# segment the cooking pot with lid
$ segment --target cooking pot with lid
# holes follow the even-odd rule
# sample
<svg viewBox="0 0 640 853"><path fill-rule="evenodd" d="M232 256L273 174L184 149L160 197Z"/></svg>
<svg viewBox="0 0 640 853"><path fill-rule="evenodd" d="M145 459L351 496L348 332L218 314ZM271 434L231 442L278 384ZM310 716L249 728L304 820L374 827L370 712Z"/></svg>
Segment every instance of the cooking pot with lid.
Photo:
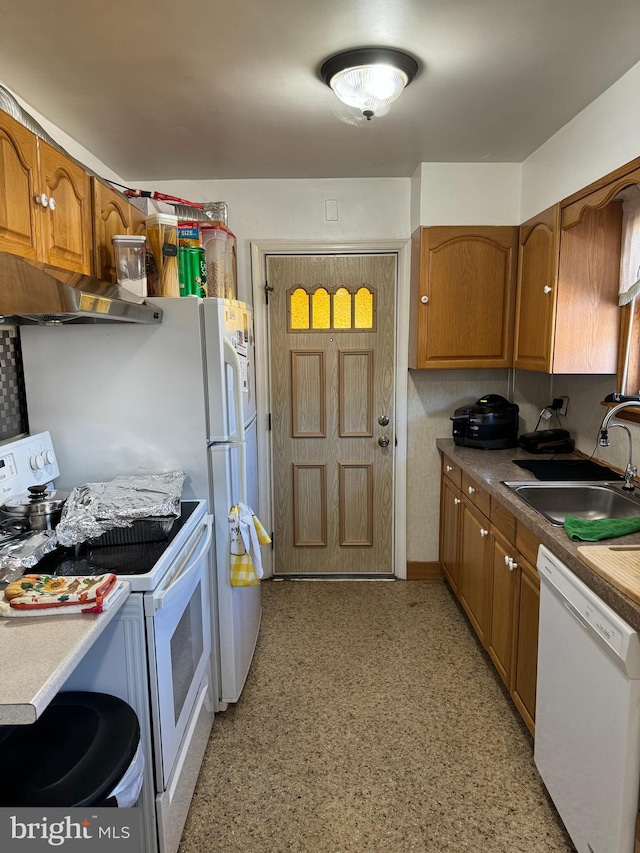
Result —
<svg viewBox="0 0 640 853"><path fill-rule="evenodd" d="M13 518L26 519L32 531L40 531L52 529L60 520L62 509L69 496L69 492L58 490L48 490L45 485L36 485L28 488L28 492L9 497L2 508L4 514Z"/></svg>

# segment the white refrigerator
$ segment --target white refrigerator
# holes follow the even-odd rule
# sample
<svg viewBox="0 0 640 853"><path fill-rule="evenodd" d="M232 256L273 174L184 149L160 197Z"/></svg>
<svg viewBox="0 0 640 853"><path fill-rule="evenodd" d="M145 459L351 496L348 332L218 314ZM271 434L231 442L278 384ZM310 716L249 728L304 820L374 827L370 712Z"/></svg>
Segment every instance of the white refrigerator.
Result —
<svg viewBox="0 0 640 853"><path fill-rule="evenodd" d="M250 306L235 300L185 298L150 300L163 308L163 322L158 326L104 324L51 327L23 326L21 333L30 432L50 430L61 474L55 485L66 489L85 482L107 480L118 474L165 471L182 468L187 474L182 498L206 499L215 521L214 643L216 651L214 671L222 703L236 702L242 691L254 652L260 621L260 586L237 588L230 585L228 514L231 505L243 500L257 512L258 501L254 342L253 317Z"/></svg>

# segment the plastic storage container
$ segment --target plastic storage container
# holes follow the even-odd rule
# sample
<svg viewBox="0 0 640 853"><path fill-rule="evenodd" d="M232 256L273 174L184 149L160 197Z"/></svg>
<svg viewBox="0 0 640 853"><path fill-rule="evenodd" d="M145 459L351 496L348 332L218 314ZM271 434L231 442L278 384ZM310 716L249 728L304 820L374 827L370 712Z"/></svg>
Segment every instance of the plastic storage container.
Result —
<svg viewBox="0 0 640 853"><path fill-rule="evenodd" d="M112 239L117 280L120 291L120 297L124 299L131 299L130 293L142 299L147 296L146 251L146 236L114 235Z"/></svg>
<svg viewBox="0 0 640 853"><path fill-rule="evenodd" d="M153 214L145 219L148 240L154 256L158 272L158 282L155 295L161 297L176 297L180 296L178 269L178 217L167 214Z"/></svg>
<svg viewBox="0 0 640 853"><path fill-rule="evenodd" d="M225 260L225 297L231 299L237 299L237 285L236 262L236 238L231 232L227 232Z"/></svg>
<svg viewBox="0 0 640 853"><path fill-rule="evenodd" d="M220 226L203 224L201 228L201 236L206 258L207 276L207 296L223 298L226 296L225 287L227 240L227 230Z"/></svg>

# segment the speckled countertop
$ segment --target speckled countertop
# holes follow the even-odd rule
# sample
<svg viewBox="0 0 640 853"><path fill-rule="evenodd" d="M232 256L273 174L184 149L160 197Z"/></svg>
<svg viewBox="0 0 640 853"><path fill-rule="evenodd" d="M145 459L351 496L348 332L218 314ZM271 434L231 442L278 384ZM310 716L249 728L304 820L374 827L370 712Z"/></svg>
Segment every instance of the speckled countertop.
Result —
<svg viewBox="0 0 640 853"><path fill-rule="evenodd" d="M21 725L35 722L130 595L130 584L124 581L122 591L117 594L108 610L98 614L85 614L0 618L0 725Z"/></svg>
<svg viewBox="0 0 640 853"><path fill-rule="evenodd" d="M537 481L532 473L512 463L514 459L547 459L552 457L541 455L533 455L519 448L499 450L483 450L455 445L453 439L438 439L436 445L439 450L445 453L462 469L484 486L487 492L509 510L513 515L536 535L562 562L606 603L635 629L640 630L640 606L589 567L578 555L577 547L597 543L573 542L561 527L554 526L510 491L501 481ZM618 544L629 544L640 545L640 533L606 541ZM565 455L561 458L573 458Z"/></svg>

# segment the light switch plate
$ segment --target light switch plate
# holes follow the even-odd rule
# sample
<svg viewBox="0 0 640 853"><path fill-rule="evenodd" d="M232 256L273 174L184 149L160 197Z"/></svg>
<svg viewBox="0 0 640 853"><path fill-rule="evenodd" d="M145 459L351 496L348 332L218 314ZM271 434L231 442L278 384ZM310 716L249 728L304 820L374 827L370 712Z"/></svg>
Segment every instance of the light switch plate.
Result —
<svg viewBox="0 0 640 853"><path fill-rule="evenodd" d="M325 202L325 221L338 221L339 217L338 212L338 199L326 199Z"/></svg>

